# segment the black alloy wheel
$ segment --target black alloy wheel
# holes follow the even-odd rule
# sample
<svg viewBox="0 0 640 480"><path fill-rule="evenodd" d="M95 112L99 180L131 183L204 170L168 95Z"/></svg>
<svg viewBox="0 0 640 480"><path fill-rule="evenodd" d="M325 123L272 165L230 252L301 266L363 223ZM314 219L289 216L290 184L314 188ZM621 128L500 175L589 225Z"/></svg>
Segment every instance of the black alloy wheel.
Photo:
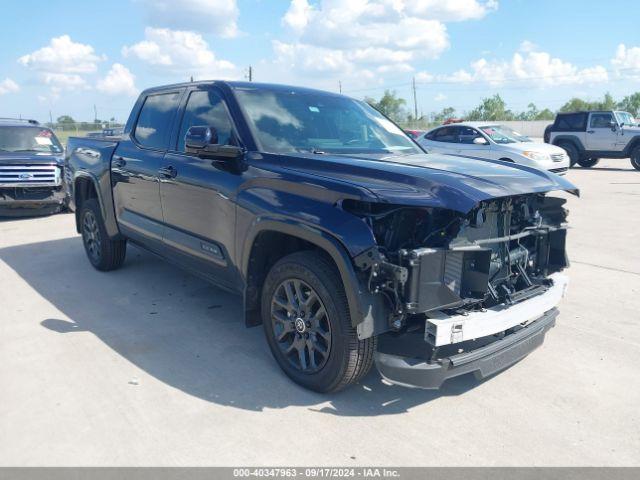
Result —
<svg viewBox="0 0 640 480"><path fill-rule="evenodd" d="M271 318L273 330L278 347L293 367L302 373L311 374L321 370L325 365L329 357L331 348L331 327L327 311L317 293L304 281L297 279L287 279L280 284L272 296L271 309Z"/></svg>

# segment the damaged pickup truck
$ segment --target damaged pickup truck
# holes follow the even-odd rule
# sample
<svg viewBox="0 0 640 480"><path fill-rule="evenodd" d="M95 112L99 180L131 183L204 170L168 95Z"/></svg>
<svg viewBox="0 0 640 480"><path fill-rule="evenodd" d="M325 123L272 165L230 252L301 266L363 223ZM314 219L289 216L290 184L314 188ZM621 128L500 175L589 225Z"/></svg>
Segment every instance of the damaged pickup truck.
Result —
<svg viewBox="0 0 640 480"><path fill-rule="evenodd" d="M0 120L0 216L12 216L45 215L60 212L68 203L68 193L64 179L63 148L51 129L39 125L38 121L30 120L4 119Z"/></svg>
<svg viewBox="0 0 640 480"><path fill-rule="evenodd" d="M67 152L77 224L89 260L99 271L121 267L129 241L242 296L247 326L262 324L274 359L292 380L321 393L339 390L361 379L375 362L380 373L392 383L435 389L448 379L470 372L483 379L513 364L539 346L559 315L556 307L565 292L567 212L564 199L550 192L579 193L570 182L552 173L497 161L476 162L451 156L426 154L389 120L363 102L339 95L302 88L237 82L197 82L150 89L140 94L121 139L69 139Z"/></svg>

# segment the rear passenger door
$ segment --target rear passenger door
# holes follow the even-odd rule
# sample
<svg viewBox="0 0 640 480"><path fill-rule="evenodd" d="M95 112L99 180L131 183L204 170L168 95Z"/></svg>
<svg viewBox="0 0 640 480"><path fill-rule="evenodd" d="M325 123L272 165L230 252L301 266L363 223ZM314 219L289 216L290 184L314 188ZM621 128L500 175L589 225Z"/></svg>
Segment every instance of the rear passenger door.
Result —
<svg viewBox="0 0 640 480"><path fill-rule="evenodd" d="M235 195L244 175L223 161L203 158L185 152L185 135L191 126L205 126L214 128L218 138L214 143L238 146L239 142L235 127L222 93L214 86L199 86L188 89L183 102L182 116L176 128L177 133L172 141L172 147L165 157L164 172L160 180L160 190L165 223L164 243L176 251L176 257L184 263L195 263L198 270L210 276L218 283L233 285L234 278L229 261L235 242Z"/></svg>
<svg viewBox="0 0 640 480"><path fill-rule="evenodd" d="M589 115L589 118L586 139L586 149L594 151L611 151L616 148L618 133L618 128L614 131L611 126L615 120L612 113L608 112L594 112Z"/></svg>
<svg viewBox="0 0 640 480"><path fill-rule="evenodd" d="M159 174L169 142L173 125L183 90L150 94L144 99L137 118L129 137L120 142L112 158L112 182L116 217L124 233L132 238L154 239L161 243L163 232L163 214L160 199Z"/></svg>

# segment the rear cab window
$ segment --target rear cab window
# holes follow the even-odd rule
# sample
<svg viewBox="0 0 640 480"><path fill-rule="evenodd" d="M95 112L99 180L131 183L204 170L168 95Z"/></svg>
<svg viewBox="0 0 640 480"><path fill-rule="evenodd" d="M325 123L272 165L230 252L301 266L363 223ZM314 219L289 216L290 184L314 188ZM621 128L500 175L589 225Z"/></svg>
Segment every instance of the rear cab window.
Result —
<svg viewBox="0 0 640 480"><path fill-rule="evenodd" d="M171 131L173 120L178 108L178 104L181 96L181 92L168 92L148 95L141 109L134 132L134 138L140 146L153 149L166 149Z"/></svg>

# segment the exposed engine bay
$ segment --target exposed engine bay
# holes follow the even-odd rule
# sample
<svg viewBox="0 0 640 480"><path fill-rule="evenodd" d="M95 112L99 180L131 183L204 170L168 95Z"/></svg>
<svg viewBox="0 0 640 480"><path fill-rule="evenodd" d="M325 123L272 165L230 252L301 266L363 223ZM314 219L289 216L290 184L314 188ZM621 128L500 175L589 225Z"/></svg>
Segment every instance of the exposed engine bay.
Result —
<svg viewBox="0 0 640 480"><path fill-rule="evenodd" d="M544 293L552 283L548 276L569 266L565 250L567 210L563 207L567 200L542 194L530 194L482 202L466 215L454 211L434 208L419 208L344 200L342 207L367 222L378 245L355 258L355 263L372 293L384 296L389 312L389 328L398 331L414 318L424 318L430 312L441 311L466 314L500 305L513 305Z"/></svg>

